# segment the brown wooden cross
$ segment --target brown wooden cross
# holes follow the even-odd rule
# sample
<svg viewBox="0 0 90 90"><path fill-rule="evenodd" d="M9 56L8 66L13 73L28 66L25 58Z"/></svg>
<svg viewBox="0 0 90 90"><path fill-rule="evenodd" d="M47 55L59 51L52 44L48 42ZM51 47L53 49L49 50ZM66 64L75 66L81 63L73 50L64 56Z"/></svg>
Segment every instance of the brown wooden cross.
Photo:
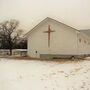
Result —
<svg viewBox="0 0 90 90"><path fill-rule="evenodd" d="M48 31L44 31L44 33L48 33L48 47L50 47L50 40L51 32L56 32L52 30L51 31L51 27L52 26L48 25Z"/></svg>

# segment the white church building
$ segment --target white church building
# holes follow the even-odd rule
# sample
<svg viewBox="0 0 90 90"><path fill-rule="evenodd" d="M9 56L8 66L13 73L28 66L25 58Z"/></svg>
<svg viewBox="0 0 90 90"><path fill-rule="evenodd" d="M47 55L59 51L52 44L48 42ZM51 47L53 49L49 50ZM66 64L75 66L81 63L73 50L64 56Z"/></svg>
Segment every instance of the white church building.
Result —
<svg viewBox="0 0 90 90"><path fill-rule="evenodd" d="M62 58L73 57L77 57L85 55L89 55L90 53L90 37L85 34L86 33L81 32L78 30L72 27L60 22L48 17L42 21L26 34L27 39L28 43L28 56L32 57L41 58Z"/></svg>

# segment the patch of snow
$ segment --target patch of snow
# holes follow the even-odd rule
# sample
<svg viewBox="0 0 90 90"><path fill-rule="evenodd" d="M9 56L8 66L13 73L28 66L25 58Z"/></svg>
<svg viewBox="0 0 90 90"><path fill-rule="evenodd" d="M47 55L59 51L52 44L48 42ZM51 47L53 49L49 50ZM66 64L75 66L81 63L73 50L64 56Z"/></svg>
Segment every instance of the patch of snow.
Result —
<svg viewBox="0 0 90 90"><path fill-rule="evenodd" d="M90 90L90 61L86 61L74 63L75 62L69 63L61 63L63 64L56 62L38 61L33 61L17 60L12 60L1 58L0 59L0 90Z"/></svg>

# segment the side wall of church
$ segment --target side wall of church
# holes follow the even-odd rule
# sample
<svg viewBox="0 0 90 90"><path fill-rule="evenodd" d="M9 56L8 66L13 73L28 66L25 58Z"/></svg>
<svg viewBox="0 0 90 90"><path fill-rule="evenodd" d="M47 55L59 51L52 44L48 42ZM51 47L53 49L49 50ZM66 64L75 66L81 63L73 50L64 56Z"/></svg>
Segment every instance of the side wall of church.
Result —
<svg viewBox="0 0 90 90"><path fill-rule="evenodd" d="M90 40L88 36L82 33L79 33L78 36L78 48L79 54L90 54Z"/></svg>

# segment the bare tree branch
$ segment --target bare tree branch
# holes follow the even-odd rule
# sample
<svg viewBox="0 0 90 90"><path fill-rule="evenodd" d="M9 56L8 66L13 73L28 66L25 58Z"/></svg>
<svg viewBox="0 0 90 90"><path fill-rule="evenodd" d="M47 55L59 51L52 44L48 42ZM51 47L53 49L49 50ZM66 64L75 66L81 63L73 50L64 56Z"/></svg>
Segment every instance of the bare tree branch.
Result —
<svg viewBox="0 0 90 90"><path fill-rule="evenodd" d="M6 21L2 23L0 23L0 38L4 39L2 40L6 42L7 42L8 46L9 44L10 54L12 54L13 45L16 43L19 38L21 34L22 30L17 30L18 26L19 26L19 22L16 20L9 20L11 21Z"/></svg>

